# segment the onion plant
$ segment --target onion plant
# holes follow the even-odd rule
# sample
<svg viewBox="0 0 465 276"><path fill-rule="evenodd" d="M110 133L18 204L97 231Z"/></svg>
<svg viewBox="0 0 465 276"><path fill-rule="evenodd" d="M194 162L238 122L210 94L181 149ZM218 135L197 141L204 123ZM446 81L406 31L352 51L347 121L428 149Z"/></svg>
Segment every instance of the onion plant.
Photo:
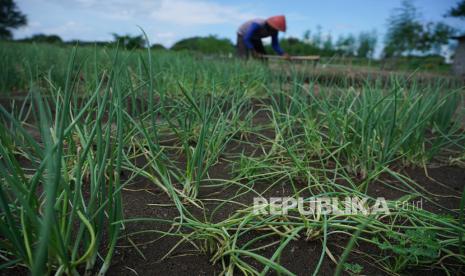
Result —
<svg viewBox="0 0 465 276"><path fill-rule="evenodd" d="M109 269L123 229L129 223L151 221L169 225L168 230L144 230L180 239L165 257L185 242L209 256L212 263L219 266L224 274L264 275L270 273L294 275L281 261L281 256L290 252L289 243L299 240L321 242L322 248L315 260L313 275L319 274L325 259L339 264L335 273L342 273L354 249L361 243L377 248L375 266L392 274L403 273L407 268L435 266L449 272L448 262L464 264L464 195L457 210L449 210L450 217L412 208L398 208L397 204L419 197L437 206L433 195L396 168L410 166L426 166L437 161L463 166L465 134L461 125L463 90L395 78L380 82L369 80L354 88L348 77L342 75L343 86L326 81L327 86L319 86L318 79L307 79L297 66L280 70L260 62L233 60L206 60L189 54L146 50L122 51L113 47L85 47L71 50L52 46L18 44L17 49L1 41L0 52L4 65L0 70L0 90L25 89L29 92L22 102L0 107L0 247L1 269L17 266L26 267L33 275L54 274L105 274ZM290 197L302 197L306 202L321 197L367 197L369 202L376 201L367 193L369 185L390 185L380 175L388 175L401 183L404 196L388 201L391 213L368 216L361 214L300 214L295 207L286 215L267 215L254 212L252 205L243 198L265 197L282 186ZM125 218L122 196L125 186L141 178L162 191L179 215L175 218ZM343 235L349 237L348 244L340 244L343 253L339 256L329 239ZM214 179L211 172L219 162L228 164L224 179ZM208 188L233 191L226 198L220 191L206 198L201 191ZM204 214L193 216L192 207ZM127 233L129 237L142 232Z"/></svg>
<svg viewBox="0 0 465 276"><path fill-rule="evenodd" d="M74 274L84 265L87 273L91 273L99 255L99 248L106 243L109 247L105 252L101 252L102 262L101 273L105 273L110 263L118 233L122 225L111 223L122 219L121 185L122 155L124 141L122 107L122 93L117 84L113 82L117 70L109 72L109 82L105 86L102 79L90 98L84 102L73 101L73 94L79 89L77 79L72 70L75 63L75 49L69 61L69 68L64 87L50 85L50 92L53 97L44 98L40 89L32 83L29 98L33 111L31 116L20 121L4 108L0 107L2 115L1 175L3 183L1 187L1 231L6 240L2 240L2 256L8 266L17 263L28 267L35 276L50 272ZM40 132L40 140L35 140L26 126L28 121L35 123L40 127L31 131ZM106 230L109 235L103 235Z"/></svg>

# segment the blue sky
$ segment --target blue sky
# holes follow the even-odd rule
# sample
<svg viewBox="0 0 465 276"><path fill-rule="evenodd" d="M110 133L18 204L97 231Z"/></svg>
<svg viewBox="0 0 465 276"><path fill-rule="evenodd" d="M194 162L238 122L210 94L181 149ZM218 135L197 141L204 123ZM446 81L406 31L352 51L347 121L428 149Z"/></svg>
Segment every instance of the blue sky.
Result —
<svg viewBox="0 0 465 276"><path fill-rule="evenodd" d="M259 0L255 1L247 0L226 1L222 0L110 0L16 0L20 10L28 16L29 25L14 31L15 38L23 38L37 33L56 34L67 40L75 39L88 40L111 40L111 33L126 34L140 34L137 24L144 28L152 43L160 43L166 46L170 46L179 39L192 36L213 34L235 40L237 27L245 20L257 17L265 18L272 15L285 14L287 18L288 30L283 36L301 37L306 29L315 30L318 24L322 27L323 34L330 34L335 38L341 34L357 33L364 31L376 30L381 42L386 28L386 21L393 9L400 6L401 0L287 0ZM459 0L413 0L415 5L423 15L423 19L435 21L440 20L463 30L464 21L442 17L447 10L456 4Z"/></svg>

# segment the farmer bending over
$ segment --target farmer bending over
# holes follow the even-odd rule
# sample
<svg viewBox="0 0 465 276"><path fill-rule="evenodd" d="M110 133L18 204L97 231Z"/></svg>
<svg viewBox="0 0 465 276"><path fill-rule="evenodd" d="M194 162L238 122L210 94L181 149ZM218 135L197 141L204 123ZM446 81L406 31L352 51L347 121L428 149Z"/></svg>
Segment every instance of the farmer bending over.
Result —
<svg viewBox="0 0 465 276"><path fill-rule="evenodd" d="M261 39L267 37L271 36L272 40L272 47L277 54L282 56L289 57L280 47L278 37L278 31L286 32L286 20L284 15L277 15L269 18L265 20L261 19L254 19L246 22L240 26L237 32L237 46L238 56L244 58L249 57L250 53L255 57L266 54L263 44Z"/></svg>

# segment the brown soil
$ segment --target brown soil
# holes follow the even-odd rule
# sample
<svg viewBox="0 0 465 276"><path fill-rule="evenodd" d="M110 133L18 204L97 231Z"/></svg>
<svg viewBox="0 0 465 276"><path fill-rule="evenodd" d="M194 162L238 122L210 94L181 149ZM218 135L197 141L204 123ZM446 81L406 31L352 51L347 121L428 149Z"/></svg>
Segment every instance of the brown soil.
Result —
<svg viewBox="0 0 465 276"><path fill-rule="evenodd" d="M159 234L149 233L131 237L134 243L139 244L139 250L144 254L145 260L126 240L124 236L121 238L120 245L115 255L109 274L114 275L129 275L136 271L138 275L211 275L218 274L221 270L221 266L210 264L208 255L197 253L192 246L185 244L177 249L167 258L161 261L159 260L174 246L178 239L169 237L161 238ZM165 195L158 190L150 183L140 181L130 186L124 191L125 213L127 218L153 217L170 219L177 215L177 210L172 207L159 207L150 204L169 203ZM320 257L322 249L322 240L307 241L303 239L289 243L279 262L286 268L298 275L308 275L312 273ZM426 178L423 169L409 169L408 174L418 182L420 186L433 193L444 196L449 195L459 196L465 185L465 170L455 167L445 167L431 170L429 175L441 179L447 188L439 188L437 183L433 180ZM379 250L368 244L361 243L351 255L348 262L360 264L363 268L363 274L370 275L386 275L382 270L373 265L373 261L356 252L375 253ZM328 240L328 247L331 253L337 258L342 252L349 239L343 236L330 236ZM128 234L145 229L167 230L170 226L143 222L145 223L129 223L125 233ZM372 190L376 190L371 195L381 195L387 198L394 199L405 194L380 185L369 189L369 195ZM451 209L458 209L460 198L441 197L434 197L435 203ZM326 255L320 270L320 275L333 275L336 264ZM270 190L270 195L288 195L292 193L290 185L284 183ZM418 275L422 273L441 273L437 268L423 268L409 271L410 273ZM442 212L442 208L423 202L424 209L435 212ZM220 198L228 198L233 195L234 190L230 189L220 194ZM260 253L267 257L271 257L277 245ZM217 220L226 218L231 212L218 212ZM219 165L214 173L218 175L224 174L225 167ZM203 191L199 197L207 196L213 191Z"/></svg>
<svg viewBox="0 0 465 276"><path fill-rule="evenodd" d="M156 222L144 222L127 223L118 244L108 275L218 275L221 271L221 266L210 262L209 253L201 253L188 243L184 243L169 254L165 256L180 240L176 237L163 236L153 230L168 231L172 225ZM438 168L430 168L426 177L424 168L409 168L401 170L418 184L417 189L421 188L431 193L429 197L423 197L423 206L426 210L437 213L448 213L454 215L459 206L461 193L465 186L465 170L457 167L446 166ZM140 178L123 189L123 197L125 218L155 218L171 220L178 216L178 210L171 205L171 199L152 183ZM309 275L313 272L322 252L322 239L307 241L303 238L288 244L280 259L280 264L297 275ZM376 267L374 261L362 253L378 253L378 249L367 243L358 243L347 262L363 266L363 275L384 275L388 274ZM391 177L383 175L382 180L393 186L389 187L380 182L374 183L368 187L368 194L372 196L382 196L388 199L396 199L406 194L405 187ZM228 199L236 195L238 188L231 187L226 189L212 188L200 188L199 199L209 198ZM332 235L328 237L327 247L333 256L338 259L349 240L348 236ZM259 153L255 147L238 139L233 141L227 153L232 155L243 152L250 156ZM224 159L209 171L211 178L227 179L231 177L231 165ZM293 194L290 183L284 182L278 184L267 192L265 196L284 196ZM318 275L333 275L336 265L326 253ZM233 213L235 206L228 203L213 216L213 221L220 221L227 218ZM439 275L443 272L436 267L429 268L416 268L407 272L417 276L425 273ZM259 112L253 121L255 125L265 124L270 121L266 112ZM234 199L251 206L253 195L249 193ZM258 253L266 257L271 257L278 245L266 249ZM268 188L268 183L255 183L254 189L262 191ZM261 137L249 136L248 141L255 143L261 141ZM465 268L451 266L451 270L463 274ZM265 130L261 133L266 137L273 138L273 131ZM206 213L210 213L217 204L206 204ZM256 233L250 232L243 240L248 240L253 238ZM194 214L200 216L201 212L192 208ZM145 230L152 231L134 235L134 233ZM262 267L257 263L249 260L253 266ZM182 157L179 161L183 166ZM399 187L398 191L392 187ZM11 274L11 270L6 273Z"/></svg>
<svg viewBox="0 0 465 276"><path fill-rule="evenodd" d="M148 243L160 237L160 234L146 233L133 238L133 241L142 244L139 248L145 259L127 241L123 235L121 239L120 246L114 259L109 274L114 275L129 275L135 272L139 275L215 275L221 273L221 265L209 263L209 255L197 252L193 246L186 244L174 250L168 258L160 260L175 244L179 239L171 237L164 237L152 243ZM416 182L420 187L434 195L430 195L431 203L427 198L423 198L423 208L429 211L437 213L448 213L459 208L460 197L465 185L465 172L462 168L447 166L428 170L429 177L426 176L423 168L409 168L401 171ZM127 218L153 217L170 219L177 215L177 210L173 207L165 207L155 206L150 204L169 203L167 196L159 191L150 183L141 181L130 186L131 191L124 190L125 214ZM312 275L322 251L322 239L307 241L303 238L289 243L282 255L279 263L297 275ZM375 254L380 250L368 243L359 243L348 259L349 263L358 264L363 267L362 275L384 275L388 274L374 265L375 261L367 257L362 253ZM380 183L369 185L368 194L372 196L382 196L388 199L396 199L406 194L408 191L400 191ZM220 189L206 188L201 188L199 198L212 198L229 199L236 194L237 188ZM334 257L338 259L350 238L339 235L333 235L328 238L328 249ZM229 179L231 168L226 162L221 162L212 168L209 175L213 178ZM264 196L285 196L293 194L290 183L282 182L266 192ZM153 223L130 223L126 232L127 234L144 229L159 229L166 230L170 226ZM243 151L248 154L257 154L255 148L249 144L238 141L234 141L228 151L232 153L239 153ZM336 265L326 253L318 275L333 275ZM233 213L235 206L230 203L213 215L213 221L221 221ZM414 268L408 274L419 275L425 273L439 275L444 273L436 267ZM261 112L254 119L254 124L266 124L269 120L266 112ZM395 187L405 190L404 186L387 176L383 176L382 180ZM250 205L252 203L252 194L246 194L234 200ZM277 245L259 252L264 256L270 258L276 249ZM256 183L253 188L258 191L263 191L268 188L268 183ZM274 132L264 130L263 135L273 139ZM257 137L248 137L249 141L256 143L261 139ZM462 266L457 268L450 266L451 271L464 271ZM216 205L206 205L207 214ZM254 238L254 232L243 238L247 240ZM250 259L250 264L263 268L257 263ZM442 186L436 182L441 180Z"/></svg>

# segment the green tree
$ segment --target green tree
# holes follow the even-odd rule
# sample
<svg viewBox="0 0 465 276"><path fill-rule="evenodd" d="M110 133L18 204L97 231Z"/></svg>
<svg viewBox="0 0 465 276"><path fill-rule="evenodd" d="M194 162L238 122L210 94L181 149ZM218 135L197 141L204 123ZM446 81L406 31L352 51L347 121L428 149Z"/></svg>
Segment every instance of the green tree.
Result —
<svg viewBox="0 0 465 276"><path fill-rule="evenodd" d="M358 57L367 58L371 58L373 57L377 41L377 36L376 31L371 31L373 32L361 32L358 37L358 40L356 53Z"/></svg>
<svg viewBox="0 0 465 276"><path fill-rule="evenodd" d="M229 39L222 39L212 35L205 37L194 37L183 39L175 43L171 48L173 50L188 50L201 52L207 54L219 54L234 53L234 46Z"/></svg>
<svg viewBox="0 0 465 276"><path fill-rule="evenodd" d="M280 40L280 45L285 51L291 55L311 55L332 56L338 53L335 51L333 44L332 39L327 38L324 44L318 47L311 41L300 40L300 39L293 37L289 37ZM267 52L273 52L271 45L265 45ZM324 46L326 43L326 49Z"/></svg>
<svg viewBox="0 0 465 276"><path fill-rule="evenodd" d="M62 39L57 35L56 35L37 34L36 34L32 36L31 37L19 40L19 41L28 42L47 43L55 44L59 44L63 43Z"/></svg>
<svg viewBox="0 0 465 276"><path fill-rule="evenodd" d="M123 35L119 35L115 33L113 33L113 35L115 43L117 43L122 47L126 49L139 49L144 47L146 42L145 41L144 37L141 35L137 36Z"/></svg>
<svg viewBox="0 0 465 276"><path fill-rule="evenodd" d="M420 38L418 42L418 50L422 52L430 52L434 54L440 54L441 49L442 45L447 44L451 35L456 31L449 26L441 22L437 23L432 23L430 22L424 26L424 30L421 34Z"/></svg>
<svg viewBox="0 0 465 276"><path fill-rule="evenodd" d="M458 3L457 4L455 7L451 8L447 14L447 16L456 17L460 18L465 19L465 0L463 0Z"/></svg>
<svg viewBox="0 0 465 276"><path fill-rule="evenodd" d="M355 35L349 34L346 36L342 36L344 35L339 36L339 37L336 43L336 47L338 51L339 52L346 56L351 56L355 55L356 47L356 40L354 36Z"/></svg>
<svg viewBox="0 0 465 276"><path fill-rule="evenodd" d="M330 33L329 32L323 44L323 50L326 51L333 51L334 49L333 44L332 37Z"/></svg>
<svg viewBox="0 0 465 276"><path fill-rule="evenodd" d="M411 55L415 52L427 53L436 52L439 50L442 45L447 44L448 37L454 33L453 29L445 24L440 22L438 23L428 22L424 25L421 20L421 16L411 1L405 0L402 3L402 7L395 10L388 20L388 28L385 40L384 55L388 57L392 56Z"/></svg>
<svg viewBox="0 0 465 276"><path fill-rule="evenodd" d="M388 20L388 27L385 44L384 52L386 56L397 56L406 52L409 54L417 48L417 44L420 39L420 35L423 30L423 26L419 21L420 16L415 7L410 1L402 1L402 7L395 10Z"/></svg>
<svg viewBox="0 0 465 276"><path fill-rule="evenodd" d="M0 39L12 39L12 30L27 24L27 17L18 10L16 3L12 0L0 0Z"/></svg>
<svg viewBox="0 0 465 276"><path fill-rule="evenodd" d="M162 44L156 43L154 44L152 44L150 48L156 50L166 50L166 49Z"/></svg>
<svg viewBox="0 0 465 276"><path fill-rule="evenodd" d="M303 38L305 42L309 42L311 39L311 32L310 30L306 30L303 35Z"/></svg>
<svg viewBox="0 0 465 276"><path fill-rule="evenodd" d="M312 45L313 43L316 47L321 48L323 43L322 34L322 27L319 25L317 25L316 29L317 29L315 34L313 35L312 40Z"/></svg>

